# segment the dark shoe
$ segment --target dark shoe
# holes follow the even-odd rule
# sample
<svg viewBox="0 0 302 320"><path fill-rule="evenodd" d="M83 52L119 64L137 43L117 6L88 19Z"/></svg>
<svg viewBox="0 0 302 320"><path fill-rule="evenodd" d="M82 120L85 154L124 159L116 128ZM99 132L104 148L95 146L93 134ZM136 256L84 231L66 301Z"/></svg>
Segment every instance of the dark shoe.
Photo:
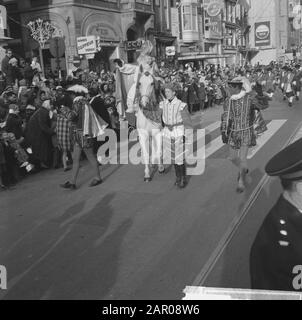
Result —
<svg viewBox="0 0 302 320"><path fill-rule="evenodd" d="M296 100L297 101L299 101L299 97L297 95Z"/></svg>
<svg viewBox="0 0 302 320"><path fill-rule="evenodd" d="M180 170L181 170L180 166L176 165L174 165L175 169L176 179L175 186L180 187L181 181L181 174Z"/></svg>
<svg viewBox="0 0 302 320"><path fill-rule="evenodd" d="M186 167L185 163L184 165L180 166L181 178L181 182L179 186L180 189L184 189L187 185Z"/></svg>
<svg viewBox="0 0 302 320"><path fill-rule="evenodd" d="M99 180L95 179L90 183L89 187L95 187L103 183L103 180L101 179Z"/></svg>
<svg viewBox="0 0 302 320"><path fill-rule="evenodd" d="M0 191L5 191L9 189L5 186L3 185L2 185L0 185Z"/></svg>
<svg viewBox="0 0 302 320"><path fill-rule="evenodd" d="M61 188L65 189L76 190L76 186L75 184L71 184L69 181L67 182L65 184L61 185L60 184Z"/></svg>
<svg viewBox="0 0 302 320"><path fill-rule="evenodd" d="M71 170L71 168L69 167L65 168L64 167L64 172L67 172Z"/></svg>
<svg viewBox="0 0 302 320"><path fill-rule="evenodd" d="M291 103L289 103L289 107L292 107L294 105Z"/></svg>

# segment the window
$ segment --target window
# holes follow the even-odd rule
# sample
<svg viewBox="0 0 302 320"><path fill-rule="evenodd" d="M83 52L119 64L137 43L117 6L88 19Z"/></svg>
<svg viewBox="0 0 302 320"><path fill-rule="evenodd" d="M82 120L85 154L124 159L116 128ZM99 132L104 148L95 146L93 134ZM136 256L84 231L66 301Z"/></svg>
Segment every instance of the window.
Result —
<svg viewBox="0 0 302 320"><path fill-rule="evenodd" d="M184 30L192 30L192 26L191 13L191 6L189 5L185 5L183 8L183 18Z"/></svg>
<svg viewBox="0 0 302 320"><path fill-rule="evenodd" d="M185 5L181 8L183 8L183 27L184 31L198 31L198 23L197 6L193 4L194 5Z"/></svg>

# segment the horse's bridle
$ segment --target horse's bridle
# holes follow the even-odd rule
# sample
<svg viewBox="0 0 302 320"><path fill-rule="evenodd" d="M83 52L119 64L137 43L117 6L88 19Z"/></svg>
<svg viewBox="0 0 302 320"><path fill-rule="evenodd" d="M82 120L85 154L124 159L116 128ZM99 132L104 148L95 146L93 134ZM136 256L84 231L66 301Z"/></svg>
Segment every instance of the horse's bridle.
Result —
<svg viewBox="0 0 302 320"><path fill-rule="evenodd" d="M140 92L138 96L139 100L139 106L144 109L149 109L148 107L150 104L151 100L151 96L145 95L141 95ZM140 80L143 74L148 77L149 76L151 76L155 81L156 79L153 74L148 71L142 72L142 70L139 74L137 84L137 92L139 92L139 88ZM148 101L146 106L143 106L141 103L143 98L147 98L147 102Z"/></svg>

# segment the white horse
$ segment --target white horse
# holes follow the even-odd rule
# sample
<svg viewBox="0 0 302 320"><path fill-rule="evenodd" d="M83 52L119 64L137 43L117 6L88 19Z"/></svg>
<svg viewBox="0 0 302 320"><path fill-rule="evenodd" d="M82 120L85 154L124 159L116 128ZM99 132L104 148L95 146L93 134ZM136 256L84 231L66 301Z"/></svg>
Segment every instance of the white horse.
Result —
<svg viewBox="0 0 302 320"><path fill-rule="evenodd" d="M137 123L137 129L143 158L145 167L145 174L144 181L149 183L152 179L151 172L153 165L158 165L158 170L161 175L166 171L162 162L162 132L161 111L159 108L159 102L156 95L156 86L158 86L158 81L152 73L144 70L142 64L138 71L138 75L136 83L130 91L128 95L128 108L136 111ZM133 100L133 94L135 98ZM151 146L151 152L149 151Z"/></svg>

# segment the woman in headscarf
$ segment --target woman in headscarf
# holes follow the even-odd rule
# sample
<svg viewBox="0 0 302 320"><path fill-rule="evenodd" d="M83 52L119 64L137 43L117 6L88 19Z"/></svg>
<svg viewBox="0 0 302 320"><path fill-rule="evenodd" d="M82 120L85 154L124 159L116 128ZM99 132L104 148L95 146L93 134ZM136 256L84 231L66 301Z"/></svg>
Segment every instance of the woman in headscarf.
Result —
<svg viewBox="0 0 302 320"><path fill-rule="evenodd" d="M9 60L9 65L7 74L6 79L6 83L9 87L9 85L16 86L18 87L18 82L21 78L21 73L18 67L18 60L15 58L13 58Z"/></svg>

